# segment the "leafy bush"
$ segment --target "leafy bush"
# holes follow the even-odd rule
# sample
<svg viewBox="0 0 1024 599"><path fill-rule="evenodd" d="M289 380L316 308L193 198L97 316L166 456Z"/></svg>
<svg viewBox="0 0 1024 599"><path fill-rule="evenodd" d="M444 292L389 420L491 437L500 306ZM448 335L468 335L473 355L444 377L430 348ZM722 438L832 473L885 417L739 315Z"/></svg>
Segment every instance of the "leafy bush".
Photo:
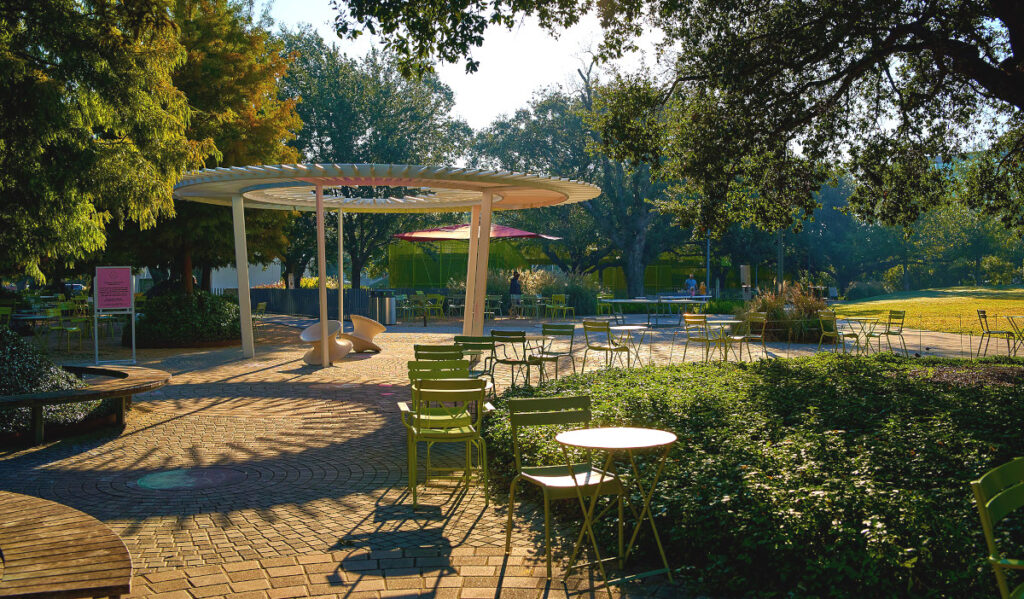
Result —
<svg viewBox="0 0 1024 599"><path fill-rule="evenodd" d="M711 299L706 306L705 312L709 314L734 314L741 313L745 306L744 302L741 300L717 299Z"/></svg>
<svg viewBox="0 0 1024 599"><path fill-rule="evenodd" d="M803 342L818 341L820 337L820 327L817 313L827 307L823 299L816 296L799 284L793 283L786 285L783 293L765 292L748 301L741 313L743 317L752 312L762 312L767 314L766 336L770 339L786 341Z"/></svg>
<svg viewBox="0 0 1024 599"><path fill-rule="evenodd" d="M43 355L34 344L28 342L6 327L0 327L0 395L15 395L68 390L82 387L84 382L56 366ZM79 422L92 415L102 415L111 411L114 404L103 400L43 407L44 422L51 424L70 424ZM29 430L31 422L31 412L29 407L9 408L0 407L0 434L8 434Z"/></svg>
<svg viewBox="0 0 1024 599"><path fill-rule="evenodd" d="M485 431L494 473L507 478L512 474L512 447L505 403L509 396L591 394L595 425L633 425L674 431L678 435L652 506L672 565L679 568L694 590L720 596L795 597L982 597L996 594L992 575L983 558L985 546L968 482L993 467L1024 453L1024 373L1020 361L1002 358L976 362L941 359L907 359L889 354L867 357L823 354L808 358L741 363L690 364L629 370L613 369L566 377L536 389L512 388L501 397ZM523 450L525 463L559 463L562 459L551 430L532 429ZM599 534L611 539L614 523L607 518ZM578 505L562 506L571 519L578 520ZM648 560L655 559L650 540L642 545Z"/></svg>
<svg viewBox="0 0 1024 599"><path fill-rule="evenodd" d="M203 344L240 339L239 307L234 299L197 290L190 294L178 293L149 298L136 322L137 345L141 347L182 347L194 344ZM122 343L130 344L130 327L125 327Z"/></svg>
<svg viewBox="0 0 1024 599"><path fill-rule="evenodd" d="M520 271L520 282L524 294L534 295L539 294L548 298L554 294L568 294L568 303L576 308L576 315L587 315L596 313L598 285L586 277L578 274L567 275L560 271L534 270ZM509 285L513 270L488 270L486 294L501 295L502 304L505 308L510 305ZM465 293L465 278L451 278L446 286L450 293Z"/></svg>
<svg viewBox="0 0 1024 599"><path fill-rule="evenodd" d="M844 296L846 300L858 300L879 295L886 294L886 289L883 283L876 281L856 281L849 285ZM902 275L902 271L899 273Z"/></svg>

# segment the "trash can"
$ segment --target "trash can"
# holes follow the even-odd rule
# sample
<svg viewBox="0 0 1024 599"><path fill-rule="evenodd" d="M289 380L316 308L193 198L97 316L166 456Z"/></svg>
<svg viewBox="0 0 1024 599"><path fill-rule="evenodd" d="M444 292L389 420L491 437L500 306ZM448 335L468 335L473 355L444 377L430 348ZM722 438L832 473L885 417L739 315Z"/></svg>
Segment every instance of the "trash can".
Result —
<svg viewBox="0 0 1024 599"><path fill-rule="evenodd" d="M376 291L371 292L370 305L370 317L382 324L386 326L395 325L397 322L397 311L395 297L389 292Z"/></svg>

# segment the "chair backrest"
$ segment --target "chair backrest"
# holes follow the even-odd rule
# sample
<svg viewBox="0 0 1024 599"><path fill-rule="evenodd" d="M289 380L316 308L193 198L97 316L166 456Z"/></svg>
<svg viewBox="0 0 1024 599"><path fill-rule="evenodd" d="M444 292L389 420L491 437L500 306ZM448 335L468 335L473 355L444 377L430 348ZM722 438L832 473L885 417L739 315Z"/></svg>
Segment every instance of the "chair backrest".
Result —
<svg viewBox="0 0 1024 599"><path fill-rule="evenodd" d="M819 310L817 314L822 333L835 332L838 330L837 323L837 317L834 311L828 310Z"/></svg>
<svg viewBox="0 0 1024 599"><path fill-rule="evenodd" d="M595 321L583 320L583 327L585 342L588 347L595 343L600 343L602 342L611 343L611 335L610 324L605 321Z"/></svg>
<svg viewBox="0 0 1024 599"><path fill-rule="evenodd" d="M465 351L481 352L493 356L495 348L495 339L490 336L470 336L456 335L454 339L455 344Z"/></svg>
<svg viewBox="0 0 1024 599"><path fill-rule="evenodd" d="M991 470L977 480L971 482L990 558L998 559L1002 557L996 545L996 528L1005 517L1024 506L1024 458L1017 458ZM996 576L1002 597L1006 599L1010 597L1009 587L1005 578L1000 569L996 569Z"/></svg>
<svg viewBox="0 0 1024 599"><path fill-rule="evenodd" d="M413 410L420 422L429 407L433 416L440 408L448 415L443 421L443 428L452 428L470 426L479 427L484 412L483 405L485 398L486 380L464 377L439 380L423 379L414 381L412 387L412 396ZM438 420L433 420L432 428L438 427ZM474 409L470 410L471 405Z"/></svg>
<svg viewBox="0 0 1024 599"><path fill-rule="evenodd" d="M574 338L576 327L574 324L542 324L541 330L542 335L556 337Z"/></svg>
<svg viewBox="0 0 1024 599"><path fill-rule="evenodd" d="M497 347L501 347L503 359L524 360L527 358L526 347L525 331L501 330L495 330L491 329L491 335L494 340Z"/></svg>
<svg viewBox="0 0 1024 599"><path fill-rule="evenodd" d="M507 401L512 436L516 471L521 471L521 449L519 439L519 429L525 427L575 424L588 425L591 420L591 398L586 396L575 396L535 398L512 398Z"/></svg>
<svg viewBox="0 0 1024 599"><path fill-rule="evenodd" d="M552 294L551 299L551 304L558 305L565 305L567 301L567 298L566 294Z"/></svg>
<svg viewBox="0 0 1024 599"><path fill-rule="evenodd" d="M463 360L463 355L461 348L457 345L430 345L416 344L414 347L414 353L416 361L459 360Z"/></svg>
<svg viewBox="0 0 1024 599"><path fill-rule="evenodd" d="M708 329L707 314L691 314L687 313L683 315L684 330L685 330L687 334L693 334L708 335Z"/></svg>
<svg viewBox="0 0 1024 599"><path fill-rule="evenodd" d="M469 360L457 359L459 360L418 360L408 362L408 372L410 381L464 378L469 378Z"/></svg>
<svg viewBox="0 0 1024 599"><path fill-rule="evenodd" d="M988 322L987 317L987 311L983 309L979 309L977 310L979 321L982 331L986 333L990 331Z"/></svg>
<svg viewBox="0 0 1024 599"><path fill-rule="evenodd" d="M906 311L889 310L886 328L886 333L901 334L905 319Z"/></svg>
<svg viewBox="0 0 1024 599"><path fill-rule="evenodd" d="M255 309L255 313L261 315L265 313L267 309L267 302L258 302Z"/></svg>
<svg viewBox="0 0 1024 599"><path fill-rule="evenodd" d="M767 318L767 313L763 312L751 312L747 314L747 319L749 323L751 333L753 334L756 329L762 338L765 333L768 319Z"/></svg>

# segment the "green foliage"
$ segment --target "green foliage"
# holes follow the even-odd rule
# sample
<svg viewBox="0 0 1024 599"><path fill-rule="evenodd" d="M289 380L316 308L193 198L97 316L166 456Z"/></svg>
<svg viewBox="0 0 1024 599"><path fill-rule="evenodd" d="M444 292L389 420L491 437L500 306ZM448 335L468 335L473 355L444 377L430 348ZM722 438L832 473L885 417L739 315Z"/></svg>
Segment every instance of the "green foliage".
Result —
<svg viewBox="0 0 1024 599"><path fill-rule="evenodd" d="M136 320L136 338L138 347L187 347L193 344L215 343L240 339L240 328L239 309L237 303L230 298L197 290L191 294L175 293L147 299L143 312ZM130 344L130 327L125 327L123 343Z"/></svg>
<svg viewBox="0 0 1024 599"><path fill-rule="evenodd" d="M172 85L171 73L184 57L164 0L147 0L101 4L68 0L16 0L0 4L0 174L0 274L43 277L42 267L77 261L105 246L104 225L134 222L145 228L153 225L158 217L172 214L171 190L186 166L198 165L198 149L188 142L184 130L190 114L183 94Z"/></svg>
<svg viewBox="0 0 1024 599"><path fill-rule="evenodd" d="M679 435L652 504L670 561L687 578L691 589L717 596L797 597L990 597L995 591L990 569L984 562L984 544L968 481L1024 451L1019 429L1024 425L1024 369L1006 358L975 362L938 359L916 360L887 355L864 357L822 354L809 358L734 364L694 364L626 370L614 369L563 378L539 389L513 388L501 397L485 431L493 472L507 478L512 474L511 438L504 401L508 396L591 394L595 425L633 425L670 430ZM524 463L558 463L563 459L550 431L533 429L524 448ZM613 522L607 519L599 533L611 539ZM641 544L652 560L653 543Z"/></svg>
<svg viewBox="0 0 1024 599"><path fill-rule="evenodd" d="M826 302L799 284L787 284L782 293L763 292L748 302L740 312L742 318L748 313L755 312L766 313L768 321L766 331L767 339L801 342L819 342L821 329L818 317L818 311L826 309Z"/></svg>
<svg viewBox="0 0 1024 599"><path fill-rule="evenodd" d="M845 294L844 299L851 300L856 300L881 295L886 293L886 284L875 281L859 281L851 284ZM902 271L900 271L898 276L902 277Z"/></svg>
<svg viewBox="0 0 1024 599"><path fill-rule="evenodd" d="M28 342L6 327L0 327L0 396L38 393L77 389L85 385L81 380L59 368L46 358L34 344ZM42 407L44 422L51 424L70 424L79 422L90 416L97 416L112 412L114 405L113 401L96 400L92 401ZM15 433L29 430L31 423L31 411L29 407L10 408L0 407L0 434Z"/></svg>
<svg viewBox="0 0 1024 599"><path fill-rule="evenodd" d="M184 93L192 112L187 131L188 138L203 151L204 167L222 167L295 162L299 153L285 144L302 125L295 108L297 98L278 98L278 83L288 67L289 58L283 51L283 46L251 12L252 6L236 0L175 0L171 11L179 30L179 40L187 52L187 59L173 72L173 84ZM231 209L190 202L177 202L173 217L161 218L154 229L146 230L131 226L111 233L114 242L107 259L130 262L134 265L167 268L190 287L192 267L215 268L232 264L235 260ZM286 242L283 231L289 215L277 210L251 210L246 213L247 248L251 262L268 262L282 254Z"/></svg>

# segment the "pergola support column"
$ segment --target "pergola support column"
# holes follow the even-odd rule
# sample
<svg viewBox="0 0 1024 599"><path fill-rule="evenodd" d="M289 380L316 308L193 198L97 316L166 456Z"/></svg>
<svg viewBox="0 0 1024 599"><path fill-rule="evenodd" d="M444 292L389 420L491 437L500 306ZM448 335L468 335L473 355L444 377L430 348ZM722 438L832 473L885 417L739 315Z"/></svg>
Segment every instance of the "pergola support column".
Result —
<svg viewBox="0 0 1024 599"><path fill-rule="evenodd" d="M315 185L316 208L317 260L319 300L319 315L321 339L321 366L326 367L330 365L328 325L326 282L326 258L323 189L323 185Z"/></svg>
<svg viewBox="0 0 1024 599"><path fill-rule="evenodd" d="M245 223L243 197L235 194L232 198L232 213L238 297L240 315L241 335L243 354L246 358L254 358L254 341L250 295L247 248L245 232Z"/></svg>
<svg viewBox="0 0 1024 599"><path fill-rule="evenodd" d="M344 253L343 250L344 243L343 234L343 210L337 209L338 223L338 315L338 319L341 324L341 330L344 331L344 289L343 260Z"/></svg>
<svg viewBox="0 0 1024 599"><path fill-rule="evenodd" d="M476 256L476 272L473 303L474 315L471 335L483 335L483 328L487 274L488 265L493 193L489 191L483 191L480 208L478 242Z"/></svg>
<svg viewBox="0 0 1024 599"><path fill-rule="evenodd" d="M466 288L464 304L464 312L463 335L472 335L475 309L474 300L475 296L477 255L480 236L480 206L472 206L471 211L471 219L469 233L470 237L469 242Z"/></svg>

